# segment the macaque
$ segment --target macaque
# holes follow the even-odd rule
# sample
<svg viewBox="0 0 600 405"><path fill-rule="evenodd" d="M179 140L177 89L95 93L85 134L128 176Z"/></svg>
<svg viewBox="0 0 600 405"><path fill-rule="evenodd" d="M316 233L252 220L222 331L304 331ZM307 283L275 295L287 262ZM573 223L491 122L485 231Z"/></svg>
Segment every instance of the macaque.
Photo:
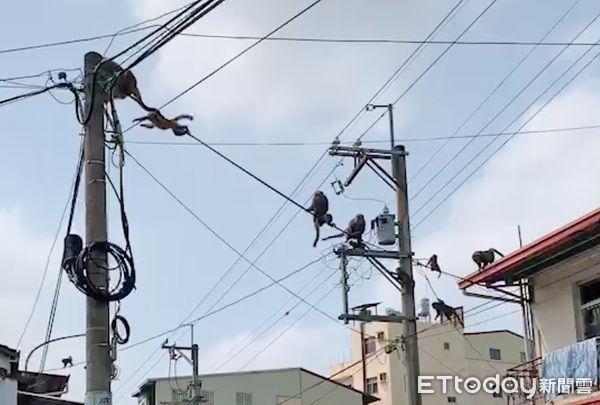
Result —
<svg viewBox="0 0 600 405"><path fill-rule="evenodd" d="M104 101L105 103L110 102L111 99L125 99L126 97L130 97L140 105L145 110L149 112L157 111L157 109L149 107L143 102L140 91L137 86L137 82L136 78L132 72L128 70L124 70L121 66L113 61L104 59L98 66L96 73L101 80L111 83L112 89L112 94L107 94L106 98ZM97 54L98 58L102 58L101 54ZM113 79L116 82L112 83Z"/></svg>
<svg viewBox="0 0 600 405"><path fill-rule="evenodd" d="M316 236L313 243L313 247L316 247L320 236L320 227L325 224L334 227L332 215L328 213L329 207L328 203L328 199L322 191L316 191L313 196L311 207L307 208L307 211L312 213L314 217L313 220Z"/></svg>
<svg viewBox="0 0 600 405"><path fill-rule="evenodd" d="M336 238L346 237L346 241L355 240L357 241L359 245L362 244L362 237L365 231L366 223L363 214L358 214L353 218L351 219L349 223L344 232L324 238L322 239L325 240Z"/></svg>
<svg viewBox="0 0 600 405"><path fill-rule="evenodd" d="M462 325L462 322L455 308L448 305L442 300L438 298L438 301L433 303L432 306L436 312L435 321L440 317L443 324L444 317L450 321L454 315Z"/></svg>
<svg viewBox="0 0 600 405"><path fill-rule="evenodd" d="M156 128L164 130L171 129L176 136L181 136L190 134L188 126L181 125L177 122L182 119L193 120L193 116L186 114L179 115L171 119L165 118L160 111L156 110L149 113L145 116L134 119L133 122L141 122L140 126L147 128ZM147 120L148 122L143 122Z"/></svg>
<svg viewBox="0 0 600 405"><path fill-rule="evenodd" d="M473 261L478 265L478 269L481 270L487 266L495 261L495 254L497 254L501 257L505 256L500 252L493 248L489 249L484 251L475 251L472 256Z"/></svg>
<svg viewBox="0 0 600 405"><path fill-rule="evenodd" d="M64 358L62 360L63 368L70 367L74 366L73 365L73 361L72 356L68 356L70 357Z"/></svg>
<svg viewBox="0 0 600 405"><path fill-rule="evenodd" d="M436 254L433 254L429 259L426 265L431 271L439 273L438 274L438 278L442 277L441 276L441 269L438 263L438 259Z"/></svg>

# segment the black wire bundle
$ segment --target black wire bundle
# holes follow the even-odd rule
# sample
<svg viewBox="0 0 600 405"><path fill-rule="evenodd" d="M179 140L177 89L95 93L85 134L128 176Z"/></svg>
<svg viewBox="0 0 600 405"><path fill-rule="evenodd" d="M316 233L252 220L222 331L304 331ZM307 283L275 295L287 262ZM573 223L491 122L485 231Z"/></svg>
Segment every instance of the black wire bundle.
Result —
<svg viewBox="0 0 600 405"><path fill-rule="evenodd" d="M71 280L80 291L89 296L99 300L108 301L119 301L126 297L132 292L135 287L136 276L133 260L129 254L123 249L114 243L105 241L101 242L95 242L82 249L77 256L65 261L63 265ZM104 271L108 272L118 270L119 276L117 286L111 289L95 285L91 279L89 271L93 265ZM104 257L113 259L116 265L111 268L104 264ZM72 237L76 235L68 235Z"/></svg>
<svg viewBox="0 0 600 405"><path fill-rule="evenodd" d="M67 274L71 282L82 292L88 296L104 301L119 301L128 296L134 290L136 279L135 268L130 245L128 224L124 210L122 195L122 176L121 180L121 195L119 199L124 232L128 247L124 249L115 244L107 241L94 242L84 248L83 239L78 235L71 233L80 182L83 169L84 153L82 141L79 165L74 187L73 197L71 203L67 234L64 241L64 249L62 263L62 267ZM91 280L89 272L92 264L109 274L113 271L118 271L118 281L114 288L98 286ZM113 260L116 265L112 267L108 267L109 258Z"/></svg>

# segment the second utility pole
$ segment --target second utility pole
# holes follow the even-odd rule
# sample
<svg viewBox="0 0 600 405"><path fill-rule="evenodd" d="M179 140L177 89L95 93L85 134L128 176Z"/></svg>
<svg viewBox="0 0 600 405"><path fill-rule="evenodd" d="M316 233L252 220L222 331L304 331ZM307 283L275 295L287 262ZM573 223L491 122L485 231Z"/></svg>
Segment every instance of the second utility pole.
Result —
<svg viewBox="0 0 600 405"><path fill-rule="evenodd" d="M414 288L412 261L411 239L407 189L406 163L405 154L392 154L392 171L396 184L397 213L398 223L398 242L400 257L400 266L398 270L399 279L407 280L402 291L402 313L410 319L402 322L406 360L408 405L421 405L421 397L418 393L419 360L418 352ZM394 146L395 150L404 152L404 145Z"/></svg>
<svg viewBox="0 0 600 405"><path fill-rule="evenodd" d="M91 115L85 126L84 160L85 166L86 243L88 247L95 242L107 241L106 183L105 174L105 144L103 103L105 99L105 91L98 81L92 80L96 66L101 62L101 57L94 53L87 53L85 57L85 89L86 113ZM111 369L109 333L109 302L88 296L86 314L86 405L111 405ZM98 288L108 290L108 270L106 253L97 250L91 253L95 256L89 261L88 278ZM94 81L96 86L92 88Z"/></svg>

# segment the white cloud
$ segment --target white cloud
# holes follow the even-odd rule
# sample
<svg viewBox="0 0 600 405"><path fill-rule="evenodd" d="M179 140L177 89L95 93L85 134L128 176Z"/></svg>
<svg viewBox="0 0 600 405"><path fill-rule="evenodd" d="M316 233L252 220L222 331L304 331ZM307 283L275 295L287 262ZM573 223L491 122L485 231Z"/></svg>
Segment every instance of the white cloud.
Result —
<svg viewBox="0 0 600 405"><path fill-rule="evenodd" d="M178 110L187 108L196 115L203 129L235 136L286 139L330 139L359 107L347 100L366 101L413 50L412 46L392 45L355 45L265 42L182 98L187 107L172 107ZM365 7L361 0L322 2L276 35L289 36L367 38L424 37L448 10L425 3L407 5L391 1L380 1L376 7ZM142 78L144 83L155 83L148 98L162 100L181 91L253 42L179 37L153 56L155 65L150 77ZM276 7L268 0L226 2L197 23L189 32L217 34L263 35L308 5L308 1L279 2ZM158 15L169 6L155 0L131 2L134 11L141 19ZM402 116L410 111L402 111L396 115L399 126L405 121ZM473 10L467 9L458 19L467 18ZM402 15L402 24L398 23L394 15ZM400 93L399 88L392 87L391 94ZM404 88L407 83L396 83Z"/></svg>

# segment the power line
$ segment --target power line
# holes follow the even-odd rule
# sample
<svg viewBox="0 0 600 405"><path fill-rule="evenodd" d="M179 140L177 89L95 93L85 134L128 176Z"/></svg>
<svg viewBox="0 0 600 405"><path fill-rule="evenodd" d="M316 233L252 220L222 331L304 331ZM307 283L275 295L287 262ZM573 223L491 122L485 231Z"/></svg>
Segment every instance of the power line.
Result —
<svg viewBox="0 0 600 405"><path fill-rule="evenodd" d="M240 371L244 369L273 345L287 333L293 327L312 311L312 308L308 308L307 310L298 317L289 325L270 341L261 348L261 349L237 370ZM337 289L337 285L335 285L331 288L315 302L315 305L318 305L334 291ZM307 298L318 289L322 285L318 285L313 291L306 295ZM337 272L332 272L325 281L330 280ZM301 302L299 301L290 311L294 309L299 306Z"/></svg>
<svg viewBox="0 0 600 405"><path fill-rule="evenodd" d="M473 174L477 171L484 165L509 142L515 137L511 135L485 159L462 181L431 210L417 223L413 229L416 228L426 220L431 215L452 195L464 184L471 178ZM600 56L600 51L592 58L570 79L556 92L533 114L517 129L517 131L522 129L530 122L571 83L593 62ZM590 48L585 53L578 58L555 80L529 105L525 111L518 116L506 126L504 130L508 129L515 122L547 92L575 66L592 48ZM460 169L458 173L462 172L496 140L492 139L485 147ZM456 178L458 174L451 178L437 193L416 211L418 211L427 204L442 190Z"/></svg>
<svg viewBox="0 0 600 405"><path fill-rule="evenodd" d="M252 292L241 297L206 314L199 318L197 318L184 325L181 325L157 334L145 339L129 345L122 349L122 351L127 351L134 348L170 334L185 327L190 324L194 324L209 317L241 303L249 299L274 286L277 282L281 282L309 268L324 258L322 256L316 260L314 260L282 277L275 281L257 289ZM126 380L120 385L123 387L141 370L160 349L160 345L151 355L147 357L145 361L141 363L137 370ZM183 332L187 334L187 329Z"/></svg>
<svg viewBox="0 0 600 405"><path fill-rule="evenodd" d="M392 104L395 105L427 74L454 46L456 41L460 40L491 8L498 0L492 0L484 9L461 33L449 46L444 49L433 62L429 64L425 70L397 97ZM373 128L375 124L381 120L387 113L387 110L383 113L357 138L360 140Z"/></svg>
<svg viewBox="0 0 600 405"><path fill-rule="evenodd" d="M457 136L439 136L416 138L402 138L398 141L407 142L429 142L443 140L454 140L474 138L480 138L519 135L544 134L583 131L595 129L600 129L600 124L598 125L591 125L570 127L550 128L545 129L510 132L476 134ZM207 145L214 146L285 146L291 147L300 146L316 146L331 145L331 142L309 142L293 141L291 142L206 142ZM128 140L127 143L145 145L195 146L202 146L197 142L144 141L132 140ZM376 140L367 140L361 142L367 144L389 143L389 139L378 139ZM355 142L342 142L340 143L350 145Z"/></svg>
<svg viewBox="0 0 600 405"><path fill-rule="evenodd" d="M409 55L392 74L383 84L357 112L352 118L335 137L336 139L354 125L365 112L364 106L370 104L376 100L379 95L383 93L412 62L420 55L426 44L419 44ZM458 12L469 0L459 0L454 6L438 23L428 35L425 40L433 38L456 16Z"/></svg>
<svg viewBox="0 0 600 405"><path fill-rule="evenodd" d="M44 267L41 281L35 297L33 305L27 320L21 333L16 346L20 347L23 339L29 327L38 304L45 282L50 265L50 263L54 249L58 240L62 226L71 202L72 195L76 186L77 179L79 171L80 160L78 158L77 166L69 191L68 197L61 214L58 225L53 238L46 260ZM62 269L60 269L61 273Z"/></svg>
<svg viewBox="0 0 600 405"><path fill-rule="evenodd" d="M295 299L292 297L276 310L265 320L246 336L240 343L247 341L249 342L243 346L239 344L236 345L216 362L213 367L208 368L213 369L215 373L220 370L247 348L286 317L299 305L300 301L295 305L281 315L274 321L264 329L263 328L266 324L289 305ZM321 275L321 271L318 271L298 292L300 294ZM307 298L321 286L321 281L315 288L312 290L304 297Z"/></svg>
<svg viewBox="0 0 600 405"><path fill-rule="evenodd" d="M244 55L258 45L274 34L279 31L304 14L321 2L323 0L315 0L310 4L299 12L271 31L260 39L244 49L211 72L193 84L161 106L162 108L174 102L207 80Z"/></svg>
<svg viewBox="0 0 600 405"><path fill-rule="evenodd" d="M513 104L531 85L537 81L541 76L569 47L565 46L541 69L535 74L533 78L506 103L484 126L479 132L483 132ZM474 142L477 137L472 138L446 162L446 164L431 177L411 198L412 201L439 176L454 161ZM526 113L529 108L543 96L547 90L557 82L555 80L549 88L548 88L522 111L502 132L506 131L519 117ZM600 14L598 14L572 39L574 40L580 36L592 25L600 18ZM415 215L426 205L424 204L412 214ZM558 77L559 79L571 69L573 65ZM444 188L442 188L431 198L434 198ZM591 46L582 56L587 54L592 48Z"/></svg>
<svg viewBox="0 0 600 405"><path fill-rule="evenodd" d="M529 50L508 73L470 114L446 140L431 156L411 177L411 181L415 179L439 154L444 149L451 139L457 135L462 129L483 107L504 85L513 75L529 58L535 51L539 47L536 45ZM561 24L575 7L582 0L575 0L543 36L540 41L543 41ZM416 197L429 183L427 183L412 197ZM444 170L446 166L439 171Z"/></svg>
<svg viewBox="0 0 600 405"><path fill-rule="evenodd" d="M421 44L430 45L447 45L453 43L460 46L539 46L551 47L563 46L566 42L556 41L541 42L535 41L501 40L458 41L446 40L431 40L380 38L336 38L314 37L269 37L266 41L277 42L294 42L340 44L386 44L417 45ZM4 49L0 49L0 54L13 53L90 42L106 39L114 40L114 38L152 29L159 25L140 27L138 26L156 20L185 8L184 6L157 17L143 21L131 27L126 28L113 33L45 43ZM240 40L259 40L261 36L243 35L226 35L195 33L180 33L179 36L193 37L211 39ZM594 44L587 42L576 42L572 46L589 46Z"/></svg>
<svg viewBox="0 0 600 405"><path fill-rule="evenodd" d="M163 105L161 108L173 102L218 72L250 50L257 45L263 41L260 40L236 55L223 64L211 73L195 83L183 92ZM320 2L320 1L316 1L307 7L263 38L263 39L273 34L306 12ZM300 183L297 188L308 178L312 169L311 169ZM131 129L135 126L130 126L126 131ZM189 208L185 208L192 213L193 213ZM318 162L313 166L313 168L317 166ZM170 194L177 199L171 192ZM284 202L281 209L285 206ZM244 257L241 254L240 257Z"/></svg>

